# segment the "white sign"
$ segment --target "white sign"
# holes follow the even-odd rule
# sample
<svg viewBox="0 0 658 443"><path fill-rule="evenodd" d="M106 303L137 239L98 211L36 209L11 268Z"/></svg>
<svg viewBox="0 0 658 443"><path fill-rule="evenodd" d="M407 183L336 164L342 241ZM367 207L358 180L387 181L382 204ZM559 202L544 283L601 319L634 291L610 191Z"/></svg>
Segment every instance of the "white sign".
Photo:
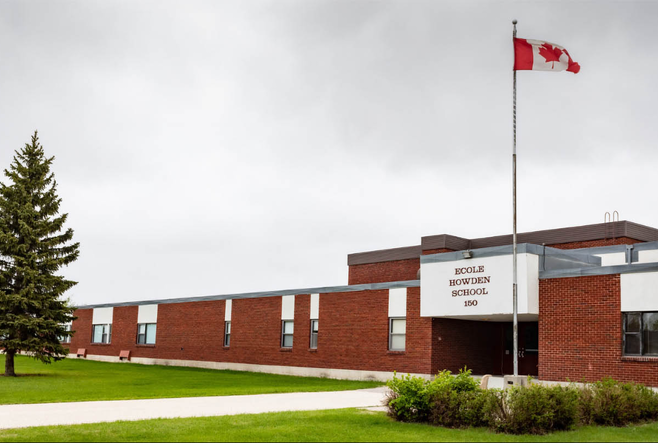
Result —
<svg viewBox="0 0 658 443"><path fill-rule="evenodd" d="M512 255L503 255L491 257L459 260L447 262L425 263L421 264L421 316L464 318L499 316L513 313L512 284ZM530 254L518 254L518 314L538 314L538 256Z"/></svg>

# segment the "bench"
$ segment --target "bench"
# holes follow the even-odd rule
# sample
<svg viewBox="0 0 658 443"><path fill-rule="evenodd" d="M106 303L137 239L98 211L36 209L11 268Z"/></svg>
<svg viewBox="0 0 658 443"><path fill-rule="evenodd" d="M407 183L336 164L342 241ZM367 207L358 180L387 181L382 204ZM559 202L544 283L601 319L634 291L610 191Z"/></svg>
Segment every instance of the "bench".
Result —
<svg viewBox="0 0 658 443"><path fill-rule="evenodd" d="M87 352L88 351L84 348L78 348L76 356L79 358L82 357L82 358L86 358Z"/></svg>
<svg viewBox="0 0 658 443"><path fill-rule="evenodd" d="M129 350L121 350L120 353L119 359L122 360L126 359L124 360L130 361L130 357L131 351Z"/></svg>

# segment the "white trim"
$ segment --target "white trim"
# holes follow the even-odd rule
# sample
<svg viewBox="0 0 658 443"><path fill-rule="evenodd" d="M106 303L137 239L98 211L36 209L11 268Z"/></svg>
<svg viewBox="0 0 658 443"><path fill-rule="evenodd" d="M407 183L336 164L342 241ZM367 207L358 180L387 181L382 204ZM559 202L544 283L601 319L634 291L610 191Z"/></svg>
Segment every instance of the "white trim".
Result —
<svg viewBox="0 0 658 443"><path fill-rule="evenodd" d="M282 309L281 320L294 320L295 296L293 295L286 296L282 296Z"/></svg>
<svg viewBox="0 0 658 443"><path fill-rule="evenodd" d="M658 262L658 250L642 250L638 251L638 263L645 263Z"/></svg>
<svg viewBox="0 0 658 443"><path fill-rule="evenodd" d="M656 289L658 286L658 272L650 272L646 273L621 274L620 280L621 290L621 311L624 312L658 311L658 297L656 297Z"/></svg>
<svg viewBox="0 0 658 443"><path fill-rule="evenodd" d="M157 323L158 311L158 304L153 304L151 305L142 305L138 306L138 317L137 324L148 324Z"/></svg>
<svg viewBox="0 0 658 443"><path fill-rule="evenodd" d="M314 294L310 294L310 319L314 319L315 320L319 319L319 302L320 294L318 293L312 293Z"/></svg>
<svg viewBox="0 0 658 443"><path fill-rule="evenodd" d="M388 317L406 317L407 307L407 288L395 288L393 289L389 289L388 312Z"/></svg>
<svg viewBox="0 0 658 443"><path fill-rule="evenodd" d="M607 266L626 265L626 252L617 252L619 253L597 254L593 254L601 259L601 266Z"/></svg>
<svg viewBox="0 0 658 443"><path fill-rule="evenodd" d="M94 308L92 318L92 325L108 324L112 324L113 320L113 306L108 308Z"/></svg>
<svg viewBox="0 0 658 443"><path fill-rule="evenodd" d="M230 321L231 321L232 311L232 301L231 299L227 299L225 305L225 322Z"/></svg>

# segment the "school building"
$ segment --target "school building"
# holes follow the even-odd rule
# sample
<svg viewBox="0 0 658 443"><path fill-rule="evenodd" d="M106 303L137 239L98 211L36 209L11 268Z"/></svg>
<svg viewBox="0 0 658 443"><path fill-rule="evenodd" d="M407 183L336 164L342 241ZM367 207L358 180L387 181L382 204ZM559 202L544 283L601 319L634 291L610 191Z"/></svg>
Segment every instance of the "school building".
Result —
<svg viewBox="0 0 658 443"><path fill-rule="evenodd" d="M76 311L70 348L72 356L107 361L129 360L136 363L191 366L356 379L386 379L396 372L431 375L445 368L455 372L467 365L476 374L512 374L512 235L469 239L446 234L422 237L418 245L348 255L349 279L347 286L329 287L81 306ZM519 372L550 381L592 381L608 376L658 387L658 229L627 221L612 222L518 234Z"/></svg>

